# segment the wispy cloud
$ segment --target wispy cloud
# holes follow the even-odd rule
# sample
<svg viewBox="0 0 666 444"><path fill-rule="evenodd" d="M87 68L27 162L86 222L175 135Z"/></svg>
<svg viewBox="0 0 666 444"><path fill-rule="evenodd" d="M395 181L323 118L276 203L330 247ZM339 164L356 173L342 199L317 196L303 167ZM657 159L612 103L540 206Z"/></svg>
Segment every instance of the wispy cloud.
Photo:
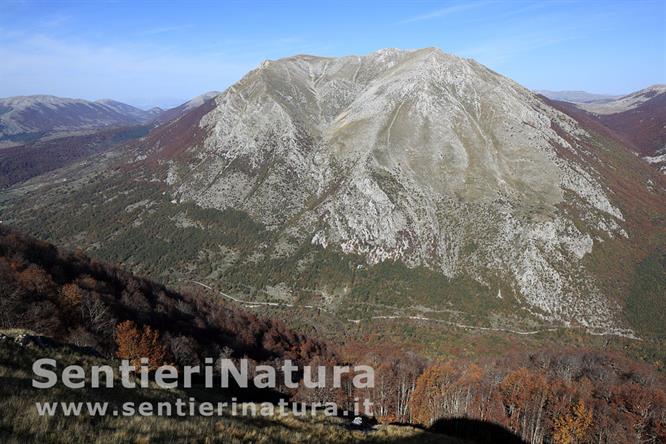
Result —
<svg viewBox="0 0 666 444"><path fill-rule="evenodd" d="M411 23L435 19L455 14L483 6L494 2L486 1L480 2L472 2L456 4L435 10L403 20L399 23Z"/></svg>
<svg viewBox="0 0 666 444"><path fill-rule="evenodd" d="M521 8L507 11L507 15L518 16L529 11L529 15L522 17L514 26L506 28L506 32L496 37L479 40L472 46L463 47L458 49L460 55L477 59L485 64L498 67L512 61L529 53L533 53L562 44L569 44L574 41L582 41L590 36L592 30L610 32L613 27L612 23L617 17L617 11L610 7L598 12L586 16L570 23L566 22L566 15L550 12L539 12L540 6L528 5ZM558 0L563 3L569 0Z"/></svg>
<svg viewBox="0 0 666 444"><path fill-rule="evenodd" d="M175 32L192 28L192 25L177 25L173 26L167 26L151 28L142 31L141 34L146 36L151 35L155 35L173 32Z"/></svg>
<svg viewBox="0 0 666 444"><path fill-rule="evenodd" d="M138 44L112 45L94 44L40 34L30 35L0 35L0 76L3 80L0 84L0 96L45 93L69 97L80 97L90 99L109 97L119 100L134 97L146 97L169 94L176 94L186 98L195 96L209 90L223 89L239 78L257 63L253 60L241 59L218 54L214 58L207 54L192 54L175 51L169 48Z"/></svg>
<svg viewBox="0 0 666 444"><path fill-rule="evenodd" d="M45 27L52 28L60 27L67 24L72 20L71 16L61 14L53 15L43 20L41 24Z"/></svg>
<svg viewBox="0 0 666 444"><path fill-rule="evenodd" d="M509 61L526 53L581 38L580 35L574 32L563 32L562 34L549 36L535 33L529 33L517 34L497 39L493 39L476 46L461 49L459 52L461 56L474 58L481 61L486 65L499 66Z"/></svg>

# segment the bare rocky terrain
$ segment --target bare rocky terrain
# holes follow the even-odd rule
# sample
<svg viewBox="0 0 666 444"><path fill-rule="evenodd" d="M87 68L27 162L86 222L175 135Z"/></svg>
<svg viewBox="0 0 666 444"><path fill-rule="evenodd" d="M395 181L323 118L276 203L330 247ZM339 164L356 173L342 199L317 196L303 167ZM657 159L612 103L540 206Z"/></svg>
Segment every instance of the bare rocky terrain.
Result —
<svg viewBox="0 0 666 444"><path fill-rule="evenodd" d="M468 273L500 295L505 282L505 294L520 298L544 318L610 329L617 327L617 306L606 298L582 263L598 241L628 237L624 215L603 177L586 158L586 142L593 137L574 120L543 103L529 91L473 61L451 56L433 48L415 51L383 50L365 57L325 58L302 56L266 62L216 98L216 106L198 124L208 132L204 140L187 148L187 156L167 160L168 172L164 178L174 199L220 210L231 208L244 211L274 231L284 231L285 244L307 242L365 256L369 264L396 259L411 266L426 265L449 277Z"/></svg>

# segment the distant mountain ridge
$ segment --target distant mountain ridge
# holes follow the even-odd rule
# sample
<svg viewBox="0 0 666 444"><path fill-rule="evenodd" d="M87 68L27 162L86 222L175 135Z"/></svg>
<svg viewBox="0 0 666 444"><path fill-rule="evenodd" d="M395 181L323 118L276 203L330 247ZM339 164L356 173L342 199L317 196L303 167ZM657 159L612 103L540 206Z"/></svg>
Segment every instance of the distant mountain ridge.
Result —
<svg viewBox="0 0 666 444"><path fill-rule="evenodd" d="M181 105L174 107L162 112L157 118L158 123L164 123L175 119L182 116L191 110L202 105L206 102L212 99L221 93L218 91L209 91L181 104Z"/></svg>
<svg viewBox="0 0 666 444"><path fill-rule="evenodd" d="M657 84L632 93L609 100L602 103L596 103L580 104L581 108L599 115L604 115L617 114L635 109L645 104L666 94L666 85Z"/></svg>
<svg viewBox="0 0 666 444"><path fill-rule="evenodd" d="M573 106L586 113L614 132L625 141L627 147L661 171L666 173L666 85L658 84L614 99L583 103L575 103L570 100L554 98L554 100L572 102ZM577 112L568 107L571 112Z"/></svg>
<svg viewBox="0 0 666 444"><path fill-rule="evenodd" d="M50 133L81 131L112 127L127 126L150 123L163 111L158 108L147 111L119 102L111 100L88 101L88 100L64 98L46 95L35 95L31 96L19 96L0 99L0 140L9 139L22 141L34 139Z"/></svg>
<svg viewBox="0 0 666 444"><path fill-rule="evenodd" d="M544 96L550 99L575 103L586 103L605 102L621 97L617 95L597 94L584 91L562 91L540 90L536 90L535 92Z"/></svg>
<svg viewBox="0 0 666 444"><path fill-rule="evenodd" d="M114 147L145 136L152 127L176 121L192 110L200 107L220 93L212 90L166 111L158 107L145 110L117 101L109 99L90 101L41 95L12 97L0 100L0 185L0 189L8 187L45 173L71 164ZM177 140L180 134L172 131L169 135Z"/></svg>

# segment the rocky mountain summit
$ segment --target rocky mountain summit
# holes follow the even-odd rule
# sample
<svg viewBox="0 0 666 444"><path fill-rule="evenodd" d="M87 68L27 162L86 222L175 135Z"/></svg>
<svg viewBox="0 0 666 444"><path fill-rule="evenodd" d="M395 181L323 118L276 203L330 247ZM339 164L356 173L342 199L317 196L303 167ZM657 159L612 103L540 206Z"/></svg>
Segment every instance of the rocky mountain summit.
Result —
<svg viewBox="0 0 666 444"><path fill-rule="evenodd" d="M287 256L305 243L365 256L368 264L397 260L411 267L424 266L450 277L466 275L494 291L498 298L513 298L526 304L534 314L544 319L609 329L622 325L617 302L606 295L585 263L588 255L603 242L632 236L612 184L600 169L600 153L609 148L575 120L547 104L529 90L475 62L429 48L412 51L386 49L361 57L324 58L305 55L265 62L218 96L201 117L181 128L180 147L164 149L171 142L156 129L146 150L164 166L162 177L175 203L192 202L204 208L241 210L263 224L281 240L272 255ZM663 189L653 186L652 193L663 193Z"/></svg>

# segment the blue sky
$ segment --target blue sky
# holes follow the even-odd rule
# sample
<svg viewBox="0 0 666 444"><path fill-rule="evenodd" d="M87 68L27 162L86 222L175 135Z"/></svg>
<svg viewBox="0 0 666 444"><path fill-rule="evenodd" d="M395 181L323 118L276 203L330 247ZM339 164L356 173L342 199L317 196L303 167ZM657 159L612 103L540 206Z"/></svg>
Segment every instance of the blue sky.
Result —
<svg viewBox="0 0 666 444"><path fill-rule="evenodd" d="M223 90L262 61L302 53L332 56L368 53L384 47L413 48L436 46L447 52L474 59L532 89L575 90L614 94L629 92L656 83L666 83L666 0L620 1L380 1L287 2L278 0L253 2L229 1L210 2L138 1L0 1L0 97L41 93L90 99L111 98L142 106L170 106L209 90Z"/></svg>

